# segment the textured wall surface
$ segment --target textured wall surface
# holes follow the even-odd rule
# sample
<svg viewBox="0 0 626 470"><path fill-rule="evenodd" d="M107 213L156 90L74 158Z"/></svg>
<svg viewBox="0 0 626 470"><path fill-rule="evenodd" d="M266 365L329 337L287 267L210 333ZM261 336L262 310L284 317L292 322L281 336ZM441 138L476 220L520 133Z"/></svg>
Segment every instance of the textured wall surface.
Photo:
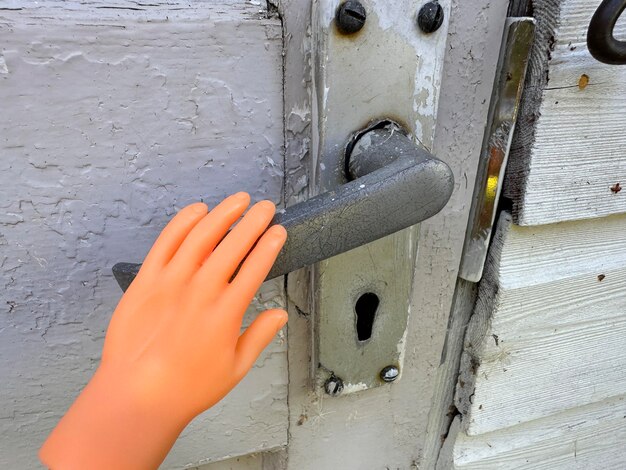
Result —
<svg viewBox="0 0 626 470"><path fill-rule="evenodd" d="M235 190L248 190L255 201L266 197L281 203L283 160L281 23L259 7L246 2L121 2L66 2L44 1L24 7L24 2L0 2L0 229L0 468L35 468L37 448L96 368L107 323L121 294L109 270L116 261L140 261L157 234L177 208L201 198L210 205ZM233 395L198 421L178 443L167 468L279 446L286 442L286 358L284 341L279 339L259 361L258 366ZM280 282L268 285L250 314L266 305L284 302Z"/></svg>
<svg viewBox="0 0 626 470"><path fill-rule="evenodd" d="M626 200L619 184L625 175L624 132L625 68L597 62L586 49L587 29L598 0L523 0L511 2L537 19L537 30L503 193L510 198L512 211L501 211L463 344L455 403L450 410L456 416L445 441L437 469L623 469L626 452L626 299ZM625 24L621 19L615 35L622 38ZM460 291L457 300L471 298ZM466 302L465 312L472 309L472 302Z"/></svg>
<svg viewBox="0 0 626 470"><path fill-rule="evenodd" d="M535 225L602 217L626 212L626 193L613 190L626 182L626 134L623 127L626 114L626 67L604 64L592 57L586 46L587 29L593 14L600 3L596 0L534 0L532 4L537 22L537 32L511 152L504 191L513 203L512 212L515 222L521 225ZM626 34L626 22L623 14L612 33L616 38L624 38Z"/></svg>

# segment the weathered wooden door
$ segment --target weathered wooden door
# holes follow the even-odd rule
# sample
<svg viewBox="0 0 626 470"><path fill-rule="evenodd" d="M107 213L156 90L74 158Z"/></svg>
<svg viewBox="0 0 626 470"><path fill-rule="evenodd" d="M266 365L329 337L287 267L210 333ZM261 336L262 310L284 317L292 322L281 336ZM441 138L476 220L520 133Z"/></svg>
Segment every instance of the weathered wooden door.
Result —
<svg viewBox="0 0 626 470"><path fill-rule="evenodd" d="M36 468L36 450L97 365L106 325L121 292L111 274L111 265L120 260L141 260L159 231L177 208L200 198L212 205L236 190L247 190L255 201L266 197L280 204L283 198L283 123L282 28L280 19L263 7L247 2L136 2L116 1L47 2L1 2L0 7L0 103L2 207L0 218L2 324L1 329L0 401L2 405L0 467L5 468ZM228 399L194 422L180 439L164 467L172 468L283 446L287 441L287 347L283 336L272 345L243 384ZM267 284L250 314L266 304L285 304L281 281Z"/></svg>
<svg viewBox="0 0 626 470"><path fill-rule="evenodd" d="M121 293L109 270L116 261L140 261L175 209L200 198L210 205L238 189L287 207L331 186L333 179L324 166L327 135L319 131L329 120L342 124L353 118L357 101L362 115L348 131L356 132L369 121L386 117L403 122L418 142L451 167L456 181L453 197L442 213L392 240L409 286L399 304L406 303L406 324L400 345L402 377L394 383L332 397L325 392L318 364L319 312L352 310L342 304L343 265L355 272L361 251L322 266L322 270L304 270L265 284L248 314L279 304L289 308L290 324L231 395L192 423L180 438L163 467L322 469L430 468L436 459L441 437L428 428L429 415L438 403L435 376L441 357L506 11L501 2L440 2L444 18L439 30L426 34L415 24L420 2L362 1L368 11L366 26L355 38L336 38L333 16L339 1L288 0L273 2L223 0L206 2L101 0L59 2L51 0L35 2L0 1L0 128L2 207L0 215L0 266L3 316L0 320L0 467L36 468L36 450L96 367L109 317ZM370 84L394 76L385 93L397 92L409 97L401 110L389 109L389 100L370 86L341 89L349 84L351 66L370 60ZM371 262L385 253L379 245L370 246ZM337 108L337 95L352 93L342 109ZM388 49L381 50L375 34L384 35ZM388 65L375 62L371 57L389 57Z"/></svg>

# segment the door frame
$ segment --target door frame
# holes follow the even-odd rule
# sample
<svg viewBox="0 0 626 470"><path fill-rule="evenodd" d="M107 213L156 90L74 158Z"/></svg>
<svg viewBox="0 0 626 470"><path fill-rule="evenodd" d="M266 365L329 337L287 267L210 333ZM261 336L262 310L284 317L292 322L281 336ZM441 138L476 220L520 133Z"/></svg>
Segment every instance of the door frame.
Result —
<svg viewBox="0 0 626 470"><path fill-rule="evenodd" d="M396 461L411 462L414 468L434 468L447 428L448 399L443 390L448 384L440 366L445 363L445 345L456 284L483 137L507 12L507 3L482 0L467 2L453 0L452 4L433 148L433 153L451 166L455 175L455 190L450 201L441 213L421 224L407 340L406 375L392 387L361 392L348 397L328 398L316 392L311 383L313 336L313 293L311 269L303 269L288 276L286 283L290 319L288 326L289 398L289 441L285 459L287 468L322 468L326 465L341 462L341 453L358 446L363 458L383 452L389 453L389 469ZM283 21L284 43L285 205L289 206L307 199L316 190L305 183L312 184L313 167L316 163L311 152L311 61L313 44L311 38L311 0L278 0L276 5ZM376 447L377 437L368 433L365 425L356 432L346 432L345 422L359 420L359 409L369 407L387 413L389 405L395 409L397 429L389 429L389 433L410 432L415 444L413 448L380 449ZM407 427L401 418L403 405L414 406L413 424ZM338 408L328 404L330 400L351 400L350 406ZM322 444L324 452L313 450L312 440L322 441L326 437L333 437Z"/></svg>

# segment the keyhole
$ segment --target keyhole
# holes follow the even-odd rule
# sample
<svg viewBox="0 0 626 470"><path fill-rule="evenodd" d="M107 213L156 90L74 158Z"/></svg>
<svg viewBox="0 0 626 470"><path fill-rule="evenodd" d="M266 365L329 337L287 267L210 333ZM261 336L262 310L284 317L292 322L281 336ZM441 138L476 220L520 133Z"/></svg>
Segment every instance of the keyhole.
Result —
<svg viewBox="0 0 626 470"><path fill-rule="evenodd" d="M355 306L357 336L359 341L366 341L371 338L375 316L380 301L377 295L373 293L364 293L358 299Z"/></svg>

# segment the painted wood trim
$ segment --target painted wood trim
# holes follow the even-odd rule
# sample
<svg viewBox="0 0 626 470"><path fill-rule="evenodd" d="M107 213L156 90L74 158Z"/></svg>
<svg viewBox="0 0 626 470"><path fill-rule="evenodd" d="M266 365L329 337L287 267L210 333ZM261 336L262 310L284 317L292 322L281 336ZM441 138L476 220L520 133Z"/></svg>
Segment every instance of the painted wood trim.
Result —
<svg viewBox="0 0 626 470"><path fill-rule="evenodd" d="M581 407L575 408L552 416L512 427L476 436L469 436L462 431L459 417L451 427L450 442L442 453L442 459L438 469L445 470L456 469L461 470L503 470L520 468L538 470L585 470L590 469L619 470L624 468L624 453L623 444L626 440L626 396L622 395Z"/></svg>
<svg viewBox="0 0 626 470"><path fill-rule="evenodd" d="M469 282L459 278L456 286L453 303L453 309L450 315L441 361L436 373L433 397L433 404L428 419L427 434L427 443L424 454L424 468L433 469L437 463L443 448L450 439L450 429L453 421L459 413L454 401L455 391L463 349L463 342L469 320L473 311L477 295L477 284Z"/></svg>
<svg viewBox="0 0 626 470"><path fill-rule="evenodd" d="M346 465L345 461L337 457L345 452L366 452L377 459L386 454L395 456L404 469L404 455L415 456L414 465L431 469L425 462L435 460L441 443L440 434L425 431L431 407L433 416L443 407L447 410L451 402L440 403L433 380L440 361L467 219L474 181L483 135L482 123L486 118L507 6L501 2L481 1L479 5L452 1L448 46L444 60L444 72L433 151L454 168L457 185L448 210L422 225L417 271L424 273L414 282L420 294L415 294L409 329L410 368L415 369L392 387L399 390L382 389L364 392L348 398L351 403L333 404L331 399L312 393L310 374L312 341L310 319L315 306L311 304L310 280L306 271L288 275L290 309L289 342L298 346L289 348L290 384L289 400L290 418L289 468L301 470L321 468L325 457L333 457L329 465ZM364 442L380 442L378 428L373 428L368 420L378 421L390 405L398 409L395 424L388 427L398 439L398 447L364 446ZM342 432L349 440L350 446L341 445L334 436ZM308 42L301 43L294 36L293 45L307 51ZM370 459L364 468L372 467L374 460ZM390 467L394 460L382 459ZM477 10L481 21L476 21Z"/></svg>
<svg viewBox="0 0 626 470"><path fill-rule="evenodd" d="M256 453L212 463L196 467L189 467L188 470L284 470L287 468L285 448L275 451Z"/></svg>

